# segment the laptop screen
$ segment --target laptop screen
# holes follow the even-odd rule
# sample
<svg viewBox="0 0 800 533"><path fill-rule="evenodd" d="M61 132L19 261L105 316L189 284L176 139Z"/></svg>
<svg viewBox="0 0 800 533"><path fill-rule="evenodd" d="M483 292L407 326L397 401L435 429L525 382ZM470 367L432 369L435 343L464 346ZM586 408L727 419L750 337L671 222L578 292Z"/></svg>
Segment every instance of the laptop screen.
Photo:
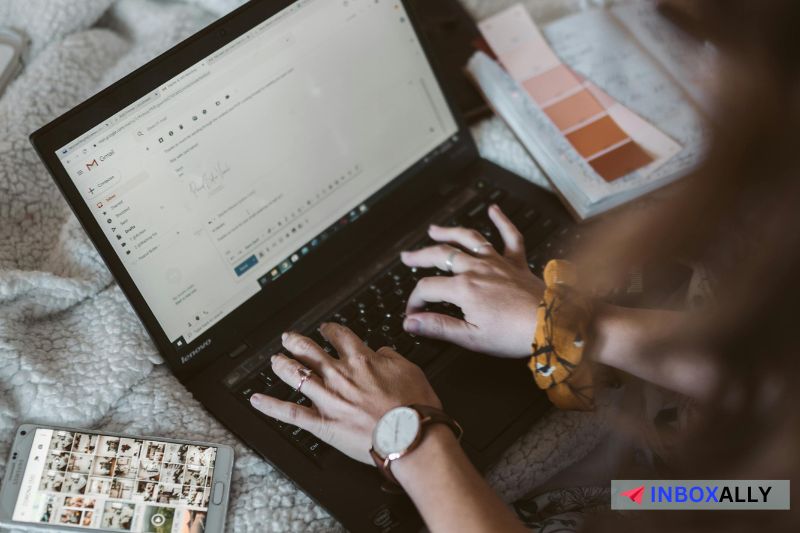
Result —
<svg viewBox="0 0 800 533"><path fill-rule="evenodd" d="M402 3L389 0L300 0L167 82L154 91L58 150L59 158L172 344L180 350L268 285L283 277L331 234L361 216L390 182L457 134L457 126Z"/></svg>

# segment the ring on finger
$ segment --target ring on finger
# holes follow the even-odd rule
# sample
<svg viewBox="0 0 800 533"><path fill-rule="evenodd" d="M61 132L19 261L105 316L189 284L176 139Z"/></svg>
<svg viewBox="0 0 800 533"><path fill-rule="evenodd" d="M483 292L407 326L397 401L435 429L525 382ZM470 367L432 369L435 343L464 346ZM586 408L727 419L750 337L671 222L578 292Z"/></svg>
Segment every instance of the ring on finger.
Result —
<svg viewBox="0 0 800 533"><path fill-rule="evenodd" d="M299 367L297 370L300 376L300 380L298 385L295 390L295 392L300 393L303 386L308 379L313 375L313 371L306 367Z"/></svg>
<svg viewBox="0 0 800 533"><path fill-rule="evenodd" d="M454 260L456 256L456 255L461 252L459 250L455 250L450 253L445 262L445 266L446 266L448 271L452 273L454 270Z"/></svg>
<svg viewBox="0 0 800 533"><path fill-rule="evenodd" d="M472 247L471 250L474 254L479 254L483 249L488 248L493 248L493 245L487 241L479 245Z"/></svg>

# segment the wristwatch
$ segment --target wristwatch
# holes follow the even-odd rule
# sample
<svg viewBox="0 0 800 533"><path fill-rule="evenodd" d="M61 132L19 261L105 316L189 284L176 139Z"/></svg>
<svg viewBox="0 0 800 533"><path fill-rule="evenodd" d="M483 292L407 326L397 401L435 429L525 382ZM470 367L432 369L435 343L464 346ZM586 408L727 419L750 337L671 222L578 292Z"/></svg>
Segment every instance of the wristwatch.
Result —
<svg viewBox="0 0 800 533"><path fill-rule="evenodd" d="M394 408L383 415L376 425L373 434L370 453L377 467L389 485L384 484L382 488L390 492L396 492L400 485L391 471L391 463L413 451L422 442L428 426L439 423L447 425L454 433L459 441L463 434L463 429L454 419L442 411L432 407L420 405L410 405Z"/></svg>

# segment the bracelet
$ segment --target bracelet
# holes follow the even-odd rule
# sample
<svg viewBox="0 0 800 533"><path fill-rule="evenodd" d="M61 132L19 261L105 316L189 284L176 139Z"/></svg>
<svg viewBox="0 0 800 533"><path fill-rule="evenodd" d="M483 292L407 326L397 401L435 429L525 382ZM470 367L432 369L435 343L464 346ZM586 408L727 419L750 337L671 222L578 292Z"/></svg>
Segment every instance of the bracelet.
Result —
<svg viewBox="0 0 800 533"><path fill-rule="evenodd" d="M576 290L577 271L574 265L566 261L554 260L548 263L544 271L545 293L537 311L537 326L532 347L533 351L529 364L538 387L544 390L554 405L562 409L581 410L590 410L594 408L594 386L591 366L584 359L585 347L593 314L593 301Z"/></svg>

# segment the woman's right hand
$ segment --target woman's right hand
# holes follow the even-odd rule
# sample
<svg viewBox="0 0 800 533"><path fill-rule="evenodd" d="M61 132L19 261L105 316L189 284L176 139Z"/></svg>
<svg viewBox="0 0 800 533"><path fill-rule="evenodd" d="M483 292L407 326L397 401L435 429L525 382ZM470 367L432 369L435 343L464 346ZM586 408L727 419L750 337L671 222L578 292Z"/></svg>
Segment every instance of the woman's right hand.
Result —
<svg viewBox="0 0 800 533"><path fill-rule="evenodd" d="M505 252L501 256L478 231L458 227L454 228L430 226L429 236L440 244L416 251L402 253L402 260L408 267L433 268L452 272L453 276L430 277L421 279L409 298L404 325L405 330L410 333L451 342L473 351L503 357L521 358L529 356L536 326L536 312L544 290L544 283L531 273L527 264L522 235L504 213L496 205L489 208L489 216L499 231L505 245ZM436 313L423 311L427 303L449 302L461 308L464 316L463 320Z"/></svg>

